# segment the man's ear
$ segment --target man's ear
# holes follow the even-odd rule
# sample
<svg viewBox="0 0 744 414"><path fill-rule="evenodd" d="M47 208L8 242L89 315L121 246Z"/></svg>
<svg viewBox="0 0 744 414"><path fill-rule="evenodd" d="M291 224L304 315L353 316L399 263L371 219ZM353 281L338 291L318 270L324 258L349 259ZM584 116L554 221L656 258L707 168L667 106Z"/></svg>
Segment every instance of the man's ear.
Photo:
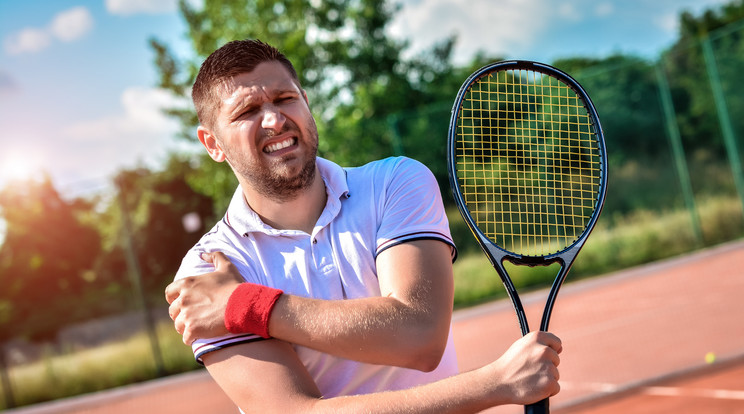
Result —
<svg viewBox="0 0 744 414"><path fill-rule="evenodd" d="M197 129L198 138L207 151L209 155L213 160L217 162L222 162L226 160L226 156L220 144L212 132L203 126L201 124Z"/></svg>
<svg viewBox="0 0 744 414"><path fill-rule="evenodd" d="M308 105L309 107L309 100L306 91L307 90L301 89L302 93L302 95L305 101Z"/></svg>

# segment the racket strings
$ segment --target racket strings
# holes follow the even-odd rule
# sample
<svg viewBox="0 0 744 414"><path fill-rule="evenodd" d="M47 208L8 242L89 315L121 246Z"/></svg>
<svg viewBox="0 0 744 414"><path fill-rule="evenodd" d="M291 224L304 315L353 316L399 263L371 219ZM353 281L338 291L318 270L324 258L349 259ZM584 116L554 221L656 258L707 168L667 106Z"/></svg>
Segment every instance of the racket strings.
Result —
<svg viewBox="0 0 744 414"><path fill-rule="evenodd" d="M595 133L595 127L582 99L567 85L553 77L529 70L508 70L489 74L472 83L461 104L455 147L459 186L472 217L483 233L499 246L514 253L530 256L543 256L559 252L574 243L586 229L595 209L600 188L601 174L600 148Z"/></svg>

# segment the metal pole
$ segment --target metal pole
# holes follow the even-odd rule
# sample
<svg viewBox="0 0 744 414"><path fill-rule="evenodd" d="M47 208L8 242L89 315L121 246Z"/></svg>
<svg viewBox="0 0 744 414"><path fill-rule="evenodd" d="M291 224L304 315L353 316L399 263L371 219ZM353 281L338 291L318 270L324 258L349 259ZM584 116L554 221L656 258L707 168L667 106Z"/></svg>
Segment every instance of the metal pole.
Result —
<svg viewBox="0 0 744 414"><path fill-rule="evenodd" d="M660 62L655 66L658 87L665 119L666 128L670 142L677 172L686 206L689 212L695 237L698 244L702 244L702 233L700 221L698 216L689 174L689 170L686 161L680 135L668 81Z"/></svg>
<svg viewBox="0 0 744 414"><path fill-rule="evenodd" d="M724 141L733 175L736 190L741 201L742 207L744 210L744 178L736 144L736 139L729 115L724 93L720 82L720 78L710 38L706 35L702 40L702 45L703 53L720 124L723 135Z"/></svg>
<svg viewBox="0 0 744 414"><path fill-rule="evenodd" d="M118 182L119 201L122 218L122 227L124 243L128 266L130 269L130 276L135 289L135 294L139 307L144 313L144 318L155 363L157 372L159 376L165 375L164 364L161 353L154 320L149 308L141 281L142 277L141 269L132 240L131 224L124 196L124 186Z"/></svg>
<svg viewBox="0 0 744 414"><path fill-rule="evenodd" d="M2 382L2 386L4 394L5 406L4 408L14 408L16 404L8 371L9 368L6 362L5 355L5 351L4 347L0 346L0 381Z"/></svg>

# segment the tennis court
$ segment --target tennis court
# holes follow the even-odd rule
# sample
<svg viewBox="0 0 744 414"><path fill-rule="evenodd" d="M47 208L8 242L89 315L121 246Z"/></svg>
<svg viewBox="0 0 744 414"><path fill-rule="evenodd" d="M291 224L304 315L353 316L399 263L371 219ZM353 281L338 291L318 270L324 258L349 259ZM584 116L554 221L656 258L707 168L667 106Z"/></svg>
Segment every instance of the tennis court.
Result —
<svg viewBox="0 0 744 414"><path fill-rule="evenodd" d="M744 290L744 240L658 263L593 279L566 283L558 299L550 328L562 338L564 345L561 367L561 393L551 400L552 413L744 413L744 332L741 321L744 310L741 294ZM14 414L104 414L114 414L135 412L232 414L237 411L204 372L196 372L127 387L94 395L7 411ZM454 323L454 333L462 370L467 370L481 365L499 356L520 333L509 301L504 300L456 312ZM545 291L524 295L523 301L532 322L541 313ZM521 406L493 408L486 413L523 413ZM708 364L705 356L715 353L716 361Z"/></svg>
<svg viewBox="0 0 744 414"><path fill-rule="evenodd" d="M630 395L636 390L643 395L649 394L645 387L655 386L679 375L712 368L706 361L705 355L713 351L720 367L740 359L744 354L744 332L741 321L744 305L740 295L744 290L744 243L736 242L671 260L594 279L567 284L559 295L550 329L563 339L564 351L561 357L561 393L550 401L554 412L574 412L573 406L593 400L596 404L613 395ZM455 332L460 352L462 369L472 368L484 360L485 352L474 352L478 343L489 344L500 352L509 344L507 338L514 338L519 332L506 301L458 313ZM681 411L672 408L643 411L645 398L636 398L640 406L610 412L610 405L592 408L591 404L582 404L583 413L640 412L727 412L732 410L714 411L717 405L736 405L744 412L744 379L734 376L729 384L712 384L706 387L704 378L685 396L706 394L704 390L732 391L729 398L711 398L697 397L707 408L702 411L688 405ZM524 297L525 305L534 320L541 310L544 291ZM682 396L659 389L654 399L673 403ZM516 407L501 407L487 412L500 413L522 412Z"/></svg>

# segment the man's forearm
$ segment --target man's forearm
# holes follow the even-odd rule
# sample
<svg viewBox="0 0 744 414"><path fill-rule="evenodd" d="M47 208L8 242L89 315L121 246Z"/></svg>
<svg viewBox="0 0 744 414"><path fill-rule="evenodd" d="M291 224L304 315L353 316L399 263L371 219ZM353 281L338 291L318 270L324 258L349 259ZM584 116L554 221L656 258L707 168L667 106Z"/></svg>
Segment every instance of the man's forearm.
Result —
<svg viewBox="0 0 744 414"><path fill-rule="evenodd" d="M307 413L324 413L331 412L341 414L347 413L352 414L364 412L373 412L383 414L413 414L426 413L447 414L476 413L488 408L509 403L514 399L506 393L506 388L499 390L499 386L494 387L494 379L487 376L484 368L462 374L439 381L410 389L327 399L318 399L305 406L302 412Z"/></svg>
<svg viewBox="0 0 744 414"><path fill-rule="evenodd" d="M323 395L289 343L276 340L258 341L236 345L205 354L203 358L208 371L229 397L247 413L357 413L364 412L387 413L474 413L495 405L532 403L556 394L560 390L558 369L562 345L558 338L546 332L532 332L516 341L499 359L481 368L435 382L404 390L340 397Z"/></svg>
<svg viewBox="0 0 744 414"><path fill-rule="evenodd" d="M438 364L446 345L452 312L446 312L447 306L434 310L421 305L406 303L392 297L377 297L347 300L328 301L287 295L282 295L276 303L269 322L269 332L272 337L345 358L368 363L401 366L426 371L433 370Z"/></svg>

